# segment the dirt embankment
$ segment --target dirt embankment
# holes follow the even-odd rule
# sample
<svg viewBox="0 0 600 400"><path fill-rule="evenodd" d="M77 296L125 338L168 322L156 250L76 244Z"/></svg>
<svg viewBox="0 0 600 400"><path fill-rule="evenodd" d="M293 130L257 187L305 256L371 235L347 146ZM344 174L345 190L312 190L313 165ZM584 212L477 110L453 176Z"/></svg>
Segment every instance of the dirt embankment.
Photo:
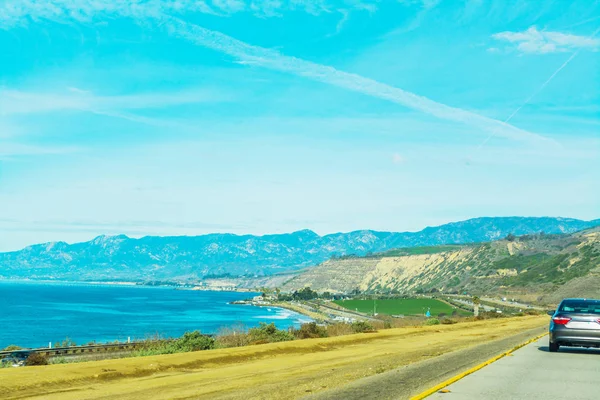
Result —
<svg viewBox="0 0 600 400"><path fill-rule="evenodd" d="M72 364L0 370L0 399L28 398L61 399L185 399L212 398L252 399L271 398L290 399L339 387L352 381L456 350L510 336L516 333L545 325L548 317L534 316L508 319L500 319L450 325L382 330L376 333L297 341L199 352Z"/></svg>

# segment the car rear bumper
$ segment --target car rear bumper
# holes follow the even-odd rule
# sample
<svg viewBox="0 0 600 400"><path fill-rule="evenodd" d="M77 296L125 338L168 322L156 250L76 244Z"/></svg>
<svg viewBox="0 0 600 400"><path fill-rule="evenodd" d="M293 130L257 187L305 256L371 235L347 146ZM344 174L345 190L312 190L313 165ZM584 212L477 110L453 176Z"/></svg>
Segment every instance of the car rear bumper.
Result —
<svg viewBox="0 0 600 400"><path fill-rule="evenodd" d="M581 346L589 346L600 347L600 331L593 330L571 329L564 329L550 330L550 342L562 345Z"/></svg>

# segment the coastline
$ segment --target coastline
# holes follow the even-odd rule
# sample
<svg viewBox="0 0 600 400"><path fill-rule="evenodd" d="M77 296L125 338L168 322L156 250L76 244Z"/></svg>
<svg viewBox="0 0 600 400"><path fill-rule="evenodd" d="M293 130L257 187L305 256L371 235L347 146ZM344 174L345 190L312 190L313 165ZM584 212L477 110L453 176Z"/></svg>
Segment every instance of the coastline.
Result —
<svg viewBox="0 0 600 400"><path fill-rule="evenodd" d="M300 314L311 319L310 323L311 322L327 321L330 319L323 314L318 313L310 311L300 306L295 305L286 303L276 302L277 303L268 304L248 303L255 306L264 307L284 309Z"/></svg>
<svg viewBox="0 0 600 400"><path fill-rule="evenodd" d="M258 293L256 289L224 286L203 286L195 284L174 284L162 283L153 284L152 282L132 281L91 281L69 280L39 279L12 279L0 278L0 283L31 284L86 285L119 286L152 287L173 288L177 290L203 291L220 292L253 293Z"/></svg>
<svg viewBox="0 0 600 400"><path fill-rule="evenodd" d="M0 278L0 283L6 283L33 284L37 283L52 284L73 284L88 285L107 285L130 286L143 286L139 282L131 281L88 281L66 280L40 279L10 279Z"/></svg>
<svg viewBox="0 0 600 400"><path fill-rule="evenodd" d="M104 282L100 285L93 285L87 282L0 280L0 303L23 295L23 302L9 302L2 321L6 324L0 337L0 349L12 344L30 348L44 347L50 342L55 343L67 337L78 343L126 341L129 336L134 340L158 334L164 337L177 337L188 331L198 330L208 334L216 334L220 329L240 325L248 328L258 326L259 322L274 323L280 329L299 326L312 320L311 315L291 307L269 306L270 310L229 305L233 302L251 298L256 294L219 291L206 291L196 292L157 288L128 285L111 285ZM41 333L30 327L32 321L50 326ZM83 325L78 318L88 318L93 315L93 320ZM49 322L58 318L65 321L62 325ZM142 310L139 316L134 316L134 311ZM210 316L207 310L215 310ZM128 315L124 319L118 315Z"/></svg>

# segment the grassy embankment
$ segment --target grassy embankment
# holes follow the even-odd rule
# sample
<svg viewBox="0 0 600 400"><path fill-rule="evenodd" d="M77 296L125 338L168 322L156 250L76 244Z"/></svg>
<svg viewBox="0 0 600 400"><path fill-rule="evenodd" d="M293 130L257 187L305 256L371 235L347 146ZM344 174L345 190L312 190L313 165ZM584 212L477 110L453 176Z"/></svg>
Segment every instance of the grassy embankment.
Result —
<svg viewBox="0 0 600 400"><path fill-rule="evenodd" d="M186 353L93 362L0 370L0 397L6 399L36 397L52 400L112 398L116 399L227 398L273 398L289 399L342 385L351 381L448 352L512 335L518 332L545 325L548 317L540 316L498 319L447 325L382 330L378 332L352 335Z"/></svg>

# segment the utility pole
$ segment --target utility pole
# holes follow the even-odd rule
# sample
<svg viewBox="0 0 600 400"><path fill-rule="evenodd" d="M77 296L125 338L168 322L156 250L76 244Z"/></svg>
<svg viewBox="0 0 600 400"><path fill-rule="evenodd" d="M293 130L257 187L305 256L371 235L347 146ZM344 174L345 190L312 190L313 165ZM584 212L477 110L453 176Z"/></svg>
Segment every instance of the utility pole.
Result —
<svg viewBox="0 0 600 400"><path fill-rule="evenodd" d="M475 317L479 316L479 312L480 298L477 296L473 296L473 299L472 299L474 307L474 315Z"/></svg>

